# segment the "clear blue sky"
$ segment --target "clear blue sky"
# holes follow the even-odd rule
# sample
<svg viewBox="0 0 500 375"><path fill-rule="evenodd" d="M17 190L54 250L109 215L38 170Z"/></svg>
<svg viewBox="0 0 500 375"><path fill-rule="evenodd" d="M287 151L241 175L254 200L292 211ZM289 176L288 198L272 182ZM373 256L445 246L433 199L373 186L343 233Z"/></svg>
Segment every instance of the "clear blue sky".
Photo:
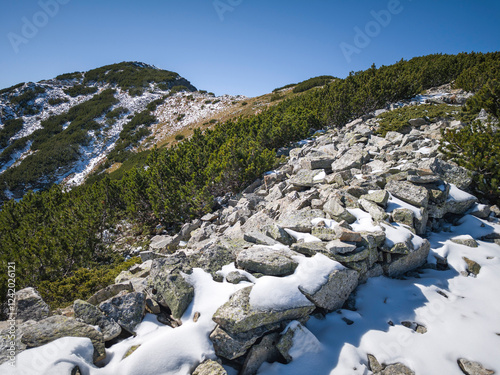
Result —
<svg viewBox="0 0 500 375"><path fill-rule="evenodd" d="M344 77L351 71L364 70L374 63L378 66L391 64L399 60L432 53L485 52L500 50L500 3L496 0L473 1L447 0L289 0L283 1L261 0L37 0L2 0L0 16L0 89L25 81L37 81L68 72L81 71L121 61L140 61L178 72L198 88L214 92L218 95L226 93L253 96L269 92L280 86L324 74Z"/></svg>

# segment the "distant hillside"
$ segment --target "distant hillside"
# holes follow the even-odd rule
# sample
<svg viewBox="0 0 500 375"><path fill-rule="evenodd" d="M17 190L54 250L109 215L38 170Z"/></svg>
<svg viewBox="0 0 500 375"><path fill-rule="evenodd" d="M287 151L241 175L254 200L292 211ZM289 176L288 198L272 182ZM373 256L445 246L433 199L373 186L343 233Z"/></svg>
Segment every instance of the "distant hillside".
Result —
<svg viewBox="0 0 500 375"><path fill-rule="evenodd" d="M153 66L137 62L122 62L88 71L63 74L53 79L19 84L0 91L0 198L21 198L28 189L42 190L54 183L65 182L72 185L81 183L92 171L106 160L110 163L125 160L131 152L151 135L154 124L158 128L157 107L162 105L162 113L169 112L165 105L174 101L185 101L196 89L189 81L174 72L159 69ZM199 100L214 102L218 100L205 92L196 94ZM183 114L177 113L179 121ZM175 124L162 124L170 127ZM228 98L231 102L238 99Z"/></svg>

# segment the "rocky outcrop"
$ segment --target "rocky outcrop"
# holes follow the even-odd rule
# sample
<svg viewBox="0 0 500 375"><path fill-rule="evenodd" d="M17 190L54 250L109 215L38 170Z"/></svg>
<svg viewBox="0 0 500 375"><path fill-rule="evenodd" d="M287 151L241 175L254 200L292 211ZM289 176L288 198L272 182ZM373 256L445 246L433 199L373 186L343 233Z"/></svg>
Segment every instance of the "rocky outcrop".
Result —
<svg viewBox="0 0 500 375"><path fill-rule="evenodd" d="M47 318L49 315L49 306L44 302L42 298L37 291L33 288L29 287L16 292L16 306L17 310L16 319L22 321L22 322L30 320L38 321Z"/></svg>
<svg viewBox="0 0 500 375"><path fill-rule="evenodd" d="M116 321L109 317L104 314L103 312L93 305L81 300L76 300L73 305L74 312L77 319L87 324L94 326L98 326L103 334L104 341L109 341L119 336L122 331L120 325Z"/></svg>

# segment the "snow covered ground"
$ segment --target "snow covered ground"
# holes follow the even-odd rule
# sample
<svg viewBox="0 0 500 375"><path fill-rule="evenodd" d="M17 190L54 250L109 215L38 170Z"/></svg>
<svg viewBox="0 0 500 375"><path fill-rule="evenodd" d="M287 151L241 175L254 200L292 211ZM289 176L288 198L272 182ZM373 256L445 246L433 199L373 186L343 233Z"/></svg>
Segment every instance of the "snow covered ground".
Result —
<svg viewBox="0 0 500 375"><path fill-rule="evenodd" d="M432 248L428 258L429 264L436 264L436 256L448 258L449 270L426 268L405 279L391 279L384 276L370 279L367 283L359 286L355 298L357 311L341 310L328 314L324 319L311 318L300 334L295 336L292 351L293 361L287 365L276 363L262 365L258 374L301 374L370 374L366 354L372 354L382 363L402 362L418 374L462 374L456 359L463 358L479 362L486 368L500 372L500 362L500 246L477 239L491 233L500 234L500 224L479 219L471 215L465 215L458 226L450 226L448 231L432 234L428 237ZM27 350L18 355L16 368L0 365L0 373L14 375L67 374L75 365L79 365L84 374L94 375L123 374L131 375L154 374L190 374L196 365L207 358L215 358L214 351L208 336L215 324L210 317L236 290L252 284L244 282L237 285L213 282L211 276L198 268L188 277L195 289L195 299L182 318L183 326L174 329L158 323L153 315L148 315L139 327L137 336L125 340L107 350L107 359L100 369L92 365L92 347L90 340L81 338L64 338L39 348ZM333 268L341 266L328 259L319 259L317 254L314 258L303 258L294 274L281 279L291 290L298 285L309 285ZM271 277L249 278L255 283L252 304L287 303L271 293L276 288ZM474 248L454 243L450 239L460 235L471 235L480 245ZM477 277L467 276L465 256L481 265L481 269ZM131 356L122 359L127 350L136 345L141 345ZM288 303L308 303L308 300L290 299ZM425 327L426 333L415 332L416 325ZM222 270L226 274L235 268L233 263ZM201 318L195 323L193 317L195 312L201 312ZM237 374L233 368L226 367L229 374Z"/></svg>

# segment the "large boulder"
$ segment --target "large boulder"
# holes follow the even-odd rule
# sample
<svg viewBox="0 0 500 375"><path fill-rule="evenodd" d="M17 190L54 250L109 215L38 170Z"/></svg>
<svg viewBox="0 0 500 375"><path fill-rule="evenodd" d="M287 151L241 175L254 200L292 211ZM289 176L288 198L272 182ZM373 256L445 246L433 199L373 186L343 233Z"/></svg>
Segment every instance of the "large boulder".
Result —
<svg viewBox="0 0 500 375"><path fill-rule="evenodd" d="M299 256L300 254L287 248L278 248L259 246L255 246L250 248L242 250L238 255L236 259L237 266L251 272L255 272L273 276L282 276L292 274L295 270L299 263L292 258L295 256Z"/></svg>
<svg viewBox="0 0 500 375"><path fill-rule="evenodd" d="M109 341L119 336L122 330L119 324L114 320L107 316L100 310L95 306L87 302L80 300L76 300L73 304L73 308L76 318L85 323L94 326L98 326L103 334L104 341Z"/></svg>
<svg viewBox="0 0 500 375"><path fill-rule="evenodd" d="M135 329L142 320L145 313L146 299L146 295L141 292L133 292L117 296L109 300L102 302L99 307L106 315L118 323L124 329L131 333L135 333Z"/></svg>
<svg viewBox="0 0 500 375"><path fill-rule="evenodd" d="M319 171L317 170L301 169L289 182L296 187L303 188L309 188L315 185L319 184L323 182L326 176L325 172L323 170Z"/></svg>
<svg viewBox="0 0 500 375"><path fill-rule="evenodd" d="M455 184L458 188L463 190L468 188L472 182L471 173L464 168L458 166L454 164L435 157L427 160L423 161L419 164L419 167L425 169L430 169L434 173L439 175L448 182Z"/></svg>
<svg viewBox="0 0 500 375"><path fill-rule="evenodd" d="M41 346L63 337L86 337L90 339L94 347L94 353L93 358L95 362L103 360L106 356L103 334L90 325L80 322L75 319L57 315L42 320L24 329L23 335L21 340L26 345L27 349Z"/></svg>
<svg viewBox="0 0 500 375"><path fill-rule="evenodd" d="M166 271L157 275L153 280L154 291L156 291L156 299L159 304L169 308L173 317L177 319L181 318L183 314L191 302L194 296L194 289L192 285L186 281L180 272L176 270L177 271Z"/></svg>
<svg viewBox="0 0 500 375"><path fill-rule="evenodd" d="M299 286L299 290L312 302L318 307L326 310L331 311L341 308L344 303L358 284L358 272L348 269L343 269L341 270L335 270L328 275L328 278L325 283L318 288L311 290L301 286Z"/></svg>
<svg viewBox="0 0 500 375"><path fill-rule="evenodd" d="M37 291L33 287L29 287L20 290L16 292L16 305L17 309L16 320L26 321L31 320L38 321L47 318L50 310L48 305L44 301Z"/></svg>
<svg viewBox="0 0 500 375"><path fill-rule="evenodd" d="M226 331L232 334L246 332L256 328L276 323L287 320L299 320L308 316L316 307L312 304L281 310L262 310L252 307L250 303L250 293L253 287L248 287L239 290L231 296L230 300L219 308L213 316L213 320L221 326Z"/></svg>

